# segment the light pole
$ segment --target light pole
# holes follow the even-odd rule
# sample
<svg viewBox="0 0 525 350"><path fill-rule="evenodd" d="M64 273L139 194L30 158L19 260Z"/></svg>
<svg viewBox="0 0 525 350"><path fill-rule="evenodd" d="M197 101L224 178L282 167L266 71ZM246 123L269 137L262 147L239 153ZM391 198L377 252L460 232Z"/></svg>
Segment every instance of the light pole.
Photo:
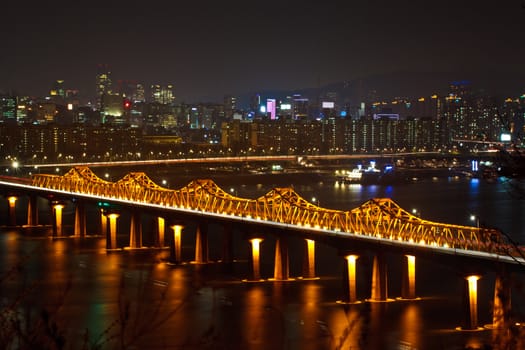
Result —
<svg viewBox="0 0 525 350"><path fill-rule="evenodd" d="M480 226L479 217L477 215L473 214L470 215L470 220L476 223L476 226L479 230Z"/></svg>

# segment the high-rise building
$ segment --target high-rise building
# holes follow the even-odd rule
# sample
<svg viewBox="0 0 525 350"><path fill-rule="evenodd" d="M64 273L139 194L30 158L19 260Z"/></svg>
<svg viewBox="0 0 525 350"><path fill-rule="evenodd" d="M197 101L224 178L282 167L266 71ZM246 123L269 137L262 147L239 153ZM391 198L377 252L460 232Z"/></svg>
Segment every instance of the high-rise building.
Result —
<svg viewBox="0 0 525 350"><path fill-rule="evenodd" d="M266 112L270 119L271 120L275 120L276 118L276 100L274 99L267 99L266 108Z"/></svg>
<svg viewBox="0 0 525 350"><path fill-rule="evenodd" d="M261 104L261 98L260 94L256 94L252 96L250 100L250 112L254 113L253 114L253 115L257 115L259 113Z"/></svg>
<svg viewBox="0 0 525 350"><path fill-rule="evenodd" d="M65 99L66 95L66 90L64 87L64 80L56 80L53 84L53 85L50 91L50 97L55 100L63 101Z"/></svg>
<svg viewBox="0 0 525 350"><path fill-rule="evenodd" d="M200 128L202 123L201 120L201 113L199 112L199 108L196 106L192 106L189 113L190 127L192 129L196 129Z"/></svg>
<svg viewBox="0 0 525 350"><path fill-rule="evenodd" d="M172 84L168 84L164 86L157 84L151 86L151 97L152 101L157 103L166 105L170 105L174 103L175 97L173 91L174 88Z"/></svg>
<svg viewBox="0 0 525 350"><path fill-rule="evenodd" d="M318 111L316 111L315 118L327 119L332 117L336 115L339 109L338 102L338 96L337 92L329 91L322 95L319 99L319 103L317 107Z"/></svg>
<svg viewBox="0 0 525 350"><path fill-rule="evenodd" d="M293 119L298 120L302 120L307 119L308 115L309 102L308 98L304 98L300 95L296 94L292 96L292 115Z"/></svg>
<svg viewBox="0 0 525 350"><path fill-rule="evenodd" d="M124 103L125 103L124 99L118 94L104 94L102 100L102 105L103 107L101 111L102 118L102 123L121 124L125 123Z"/></svg>
<svg viewBox="0 0 525 350"><path fill-rule="evenodd" d="M131 99L131 97L134 93L136 88L137 83L135 81L129 80L123 80L119 79L118 81L117 79L117 85L116 92L121 96L124 98Z"/></svg>
<svg viewBox="0 0 525 350"><path fill-rule="evenodd" d="M17 120L17 97L15 96L5 96L0 99L0 105L1 117L2 121L9 122L16 122Z"/></svg>
<svg viewBox="0 0 525 350"><path fill-rule="evenodd" d="M57 109L57 104L51 101L43 101L38 103L36 107L36 116L35 120L38 124L55 123L57 114L58 114Z"/></svg>
<svg viewBox="0 0 525 350"><path fill-rule="evenodd" d="M464 98L471 95L472 93L472 89L470 81L464 80L460 81L454 81L449 84L450 94L461 98Z"/></svg>
<svg viewBox="0 0 525 350"><path fill-rule="evenodd" d="M134 93L131 97L133 102L137 103L138 102L145 102L145 90L143 85L139 83L140 84L136 84L136 87Z"/></svg>
<svg viewBox="0 0 525 350"><path fill-rule="evenodd" d="M473 119L477 119L477 115L475 113L474 97L471 91L469 81L460 81L450 83L450 92L444 99L440 117L444 126L442 138L442 144L446 145L450 145L454 139L471 139L472 131L471 127Z"/></svg>
<svg viewBox="0 0 525 350"><path fill-rule="evenodd" d="M117 90L119 95L124 98L134 103L138 103L145 102L145 92L143 84L137 82L132 80L118 80L117 84L118 86Z"/></svg>
<svg viewBox="0 0 525 350"><path fill-rule="evenodd" d="M100 64L97 66L96 87L96 105L99 110L103 109L103 96L108 95L112 93L112 88L111 73L109 67L109 65L105 64Z"/></svg>
<svg viewBox="0 0 525 350"><path fill-rule="evenodd" d="M32 106L33 102L29 97L25 96L20 96L17 100L17 108L16 119L18 124L22 123L29 122L29 115L32 109Z"/></svg>
<svg viewBox="0 0 525 350"><path fill-rule="evenodd" d="M237 108L237 100L235 96L227 95L224 98L224 108L226 115L226 119L231 119L233 116L234 112Z"/></svg>
<svg viewBox="0 0 525 350"><path fill-rule="evenodd" d="M437 119L438 115L438 109L441 103L442 103L442 99L435 94L428 97L421 97L414 101L413 102L411 108L411 113L407 116L418 118L428 118L428 117L432 118Z"/></svg>

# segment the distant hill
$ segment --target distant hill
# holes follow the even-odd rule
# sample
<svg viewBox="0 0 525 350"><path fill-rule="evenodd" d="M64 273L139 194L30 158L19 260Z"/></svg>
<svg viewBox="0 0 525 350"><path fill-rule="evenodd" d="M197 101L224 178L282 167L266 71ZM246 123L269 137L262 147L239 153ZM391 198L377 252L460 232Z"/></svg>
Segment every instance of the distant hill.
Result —
<svg viewBox="0 0 525 350"><path fill-rule="evenodd" d="M319 96L329 92L336 92L342 101L347 101L351 103L358 103L364 100L374 91L377 98L387 100L397 97L417 98L429 96L433 94L443 95L449 92L450 83L456 81L469 81L473 91L497 97L516 97L525 93L525 73L500 73L474 72L468 73L446 72L395 72L393 73L373 75L334 83L322 86L287 91L281 90L257 91L264 98L273 98L282 99L293 94L299 94L310 99L314 100ZM245 101L247 106L251 97L255 92L240 96L241 104Z"/></svg>

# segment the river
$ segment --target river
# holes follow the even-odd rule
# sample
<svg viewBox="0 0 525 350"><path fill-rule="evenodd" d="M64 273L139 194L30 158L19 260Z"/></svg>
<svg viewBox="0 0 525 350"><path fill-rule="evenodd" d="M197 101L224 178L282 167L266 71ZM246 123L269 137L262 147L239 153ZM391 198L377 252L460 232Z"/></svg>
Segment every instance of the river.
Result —
<svg viewBox="0 0 525 350"><path fill-rule="evenodd" d="M64 342L64 349L313 349L487 349L493 343L491 330L459 331L464 315L463 291L464 281L458 270L438 258L431 260L417 260L416 300L396 300L400 295L401 257L389 257L388 295L393 301L381 303L367 302L372 259L370 252L363 252L358 261L358 304L339 303L343 296L343 261L335 248L318 244L316 252L316 280L300 279L302 246L299 240L290 241L290 281L272 281L275 238L268 236L261 245L261 275L265 281L256 283L243 281L250 276L250 246L241 232L234 231L235 262L232 269L225 269L218 261L221 256L221 227L212 224L209 229L210 264L194 264L194 227L188 225L183 236L183 265L166 264L168 249L106 252L104 238L98 235L98 216L95 208L89 209L88 238L51 238L47 203L42 199L39 204L41 228L37 230L4 226L0 227L0 258L2 273L0 289L3 311L3 343L13 349L22 348L24 336L31 335L34 343L50 344ZM296 174L249 177L219 176L213 179L224 189L242 197L257 198L275 187L292 186L304 198L327 208L350 210L371 198L388 197L407 210L414 210L424 219L463 225L476 225L470 215L478 216L480 225L497 227L518 242L525 242L523 199L518 198L510 182L502 177L493 183L471 178L450 176L414 179L409 183L391 186L369 185L341 185L327 177ZM491 324L491 306L494 290L494 273L488 270L478 282L479 322L481 326ZM521 274L516 274L512 292L513 309L518 319L525 316ZM152 169L151 176L158 183L166 176L172 189L182 186L191 174L180 176L168 169L156 172ZM72 232L73 205L64 208L64 230ZM144 245L152 232L151 218L143 218ZM126 245L126 218L123 214L119 239L121 245ZM9 325L8 319L22 320L20 329ZM23 223L25 213L19 209L17 221ZM0 211L7 213L7 202L2 199ZM19 199L18 208L24 208L24 199Z"/></svg>

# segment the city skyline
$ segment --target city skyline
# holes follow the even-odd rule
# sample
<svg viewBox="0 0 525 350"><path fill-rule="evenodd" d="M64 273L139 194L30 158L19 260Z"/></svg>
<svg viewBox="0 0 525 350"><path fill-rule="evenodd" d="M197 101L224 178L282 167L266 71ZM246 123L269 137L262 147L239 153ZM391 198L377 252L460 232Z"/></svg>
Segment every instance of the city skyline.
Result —
<svg viewBox="0 0 525 350"><path fill-rule="evenodd" d="M284 4L271 1L259 6L228 1L219 3L167 4L157 1L143 7L136 3L113 2L109 4L91 3L87 5L56 2L24 8L14 3L7 4L9 15L2 25L6 34L5 54L0 57L0 91L15 91L32 95L46 94L55 80L63 79L68 87L80 90L81 95L91 98L95 93L96 66L100 63L108 63L116 80L134 80L146 84L173 84L177 102L220 101L227 94L237 95L264 90L289 90L320 86L366 76L399 72L458 72L458 79L471 72L520 77L525 75L525 67L521 62L525 49L520 43L525 31L525 12L519 0L501 3L465 1L458 3L449 1L421 6L412 0L394 4L377 1L372 3L350 4L338 1L305 3L290 0Z"/></svg>

